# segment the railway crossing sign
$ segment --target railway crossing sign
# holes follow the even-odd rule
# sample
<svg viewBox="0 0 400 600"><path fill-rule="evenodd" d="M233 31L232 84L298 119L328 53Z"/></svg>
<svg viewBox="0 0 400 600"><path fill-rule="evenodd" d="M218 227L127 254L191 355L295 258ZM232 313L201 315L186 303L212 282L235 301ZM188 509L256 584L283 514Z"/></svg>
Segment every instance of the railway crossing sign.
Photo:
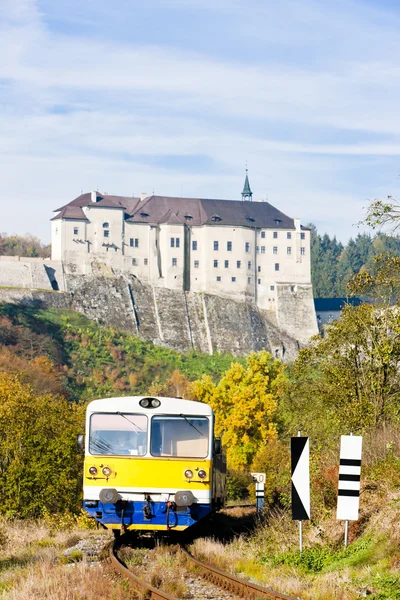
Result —
<svg viewBox="0 0 400 600"><path fill-rule="evenodd" d="M358 520L360 487L362 447L362 436L342 435L340 447L340 460L338 490L337 520Z"/></svg>
<svg viewBox="0 0 400 600"><path fill-rule="evenodd" d="M292 480L292 519L301 521L310 519L310 486L309 463L309 438L298 436L291 438L291 458Z"/></svg>
<svg viewBox="0 0 400 600"><path fill-rule="evenodd" d="M257 512L264 510L264 490L266 478L266 473L251 473L254 483L255 481L256 503L256 508Z"/></svg>

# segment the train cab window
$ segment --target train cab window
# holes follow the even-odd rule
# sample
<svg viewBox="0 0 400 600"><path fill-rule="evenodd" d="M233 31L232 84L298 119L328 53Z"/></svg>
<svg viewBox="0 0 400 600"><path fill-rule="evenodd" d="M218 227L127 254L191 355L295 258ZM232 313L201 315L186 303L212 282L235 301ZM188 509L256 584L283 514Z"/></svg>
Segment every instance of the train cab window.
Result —
<svg viewBox="0 0 400 600"><path fill-rule="evenodd" d="M147 448L147 415L122 414L93 414L90 420L89 453L96 455L110 455L117 456L121 455L142 456L146 454Z"/></svg>
<svg viewBox="0 0 400 600"><path fill-rule="evenodd" d="M158 456L190 458L204 458L208 455L209 445L209 421L207 417L183 416L153 416L151 424L151 446L150 451L153 456Z"/></svg>

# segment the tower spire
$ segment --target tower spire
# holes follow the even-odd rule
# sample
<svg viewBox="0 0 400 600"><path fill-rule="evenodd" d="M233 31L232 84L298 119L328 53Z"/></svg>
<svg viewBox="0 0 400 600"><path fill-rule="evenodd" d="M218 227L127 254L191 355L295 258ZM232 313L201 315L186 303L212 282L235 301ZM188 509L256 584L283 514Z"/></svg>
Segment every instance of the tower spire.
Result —
<svg viewBox="0 0 400 600"><path fill-rule="evenodd" d="M249 182L248 175L248 169L246 164L246 175L243 190L241 196L242 194L242 201L252 201L252 193Z"/></svg>

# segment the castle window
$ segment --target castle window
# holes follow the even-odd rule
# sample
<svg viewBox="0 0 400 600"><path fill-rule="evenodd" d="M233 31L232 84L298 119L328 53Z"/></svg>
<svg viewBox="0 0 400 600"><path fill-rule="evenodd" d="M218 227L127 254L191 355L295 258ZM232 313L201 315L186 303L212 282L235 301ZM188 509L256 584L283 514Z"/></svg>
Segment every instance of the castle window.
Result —
<svg viewBox="0 0 400 600"><path fill-rule="evenodd" d="M216 279L217 282L221 282L221 276L217 276Z"/></svg>
<svg viewBox="0 0 400 600"><path fill-rule="evenodd" d="M291 239L291 232L287 232L287 239Z"/></svg>
<svg viewBox="0 0 400 600"><path fill-rule="evenodd" d="M145 218L149 217L149 214L143 211L144 212L140 212L140 216L143 218Z"/></svg>
<svg viewBox="0 0 400 600"><path fill-rule="evenodd" d="M136 258L132 258L132 265L136 265L135 266L139 263L137 263L137 259Z"/></svg>
<svg viewBox="0 0 400 600"><path fill-rule="evenodd" d="M259 253L259 246L256 246L256 253Z"/></svg>
<svg viewBox="0 0 400 600"><path fill-rule="evenodd" d="M78 235L79 230L78 227L74 227L73 231L74 235Z"/></svg>
<svg viewBox="0 0 400 600"><path fill-rule="evenodd" d="M105 235L103 236L108 238L109 236L109 230L104 230L103 234Z"/></svg>
<svg viewBox="0 0 400 600"><path fill-rule="evenodd" d="M171 237L170 240L170 247L174 248L175 246L175 238Z"/></svg>
<svg viewBox="0 0 400 600"><path fill-rule="evenodd" d="M219 249L219 243L218 241L214 241L214 251L218 251Z"/></svg>
<svg viewBox="0 0 400 600"><path fill-rule="evenodd" d="M305 247L301 247L300 252L301 250L301 255L305 255Z"/></svg>
<svg viewBox="0 0 400 600"><path fill-rule="evenodd" d="M175 267L177 266L177 258L172 258L172 266Z"/></svg>
<svg viewBox="0 0 400 600"><path fill-rule="evenodd" d="M281 219L277 218L275 219L274 220L277 225L278 225L282 222Z"/></svg>
<svg viewBox="0 0 400 600"><path fill-rule="evenodd" d="M130 247L133 247L138 248L139 246L139 239L137 238L130 238Z"/></svg>
<svg viewBox="0 0 400 600"><path fill-rule="evenodd" d="M144 265L147 266L148 264L148 258L144 258Z"/></svg>
<svg viewBox="0 0 400 600"><path fill-rule="evenodd" d="M214 260L214 268L217 268L218 266L218 260Z"/></svg>
<svg viewBox="0 0 400 600"><path fill-rule="evenodd" d="M295 292L295 287L293 284L291 287L290 285L290 290L291 292Z"/></svg>
<svg viewBox="0 0 400 600"><path fill-rule="evenodd" d="M216 214L212 216L211 219L214 222L220 222L222 220L220 216L217 214Z"/></svg>
<svg viewBox="0 0 400 600"><path fill-rule="evenodd" d="M250 284L251 284L251 277L248 277L247 279L247 283Z"/></svg>
<svg viewBox="0 0 400 600"><path fill-rule="evenodd" d="M241 268L241 261L237 261L237 268Z"/></svg>
<svg viewBox="0 0 400 600"><path fill-rule="evenodd" d="M261 279L258 279L258 285L261 285Z"/></svg>
<svg viewBox="0 0 400 600"><path fill-rule="evenodd" d="M274 246L273 249L273 254L277 254L278 252L278 247Z"/></svg>
<svg viewBox="0 0 400 600"><path fill-rule="evenodd" d="M197 250L197 241L192 241L192 250L195 251Z"/></svg>
<svg viewBox="0 0 400 600"><path fill-rule="evenodd" d="M194 268L199 268L199 261L197 260L195 261L194 262Z"/></svg>
<svg viewBox="0 0 400 600"><path fill-rule="evenodd" d="M229 268L229 260L225 260L224 263L225 268Z"/></svg>
<svg viewBox="0 0 400 600"><path fill-rule="evenodd" d="M261 231L261 238L265 238L265 231Z"/></svg>
<svg viewBox="0 0 400 600"><path fill-rule="evenodd" d="M275 271L279 271L279 263L275 263Z"/></svg>
<svg viewBox="0 0 400 600"><path fill-rule="evenodd" d="M193 216L192 218L192 215L188 214L186 214L184 215L185 219L190 220L192 220Z"/></svg>
<svg viewBox="0 0 400 600"><path fill-rule="evenodd" d="M233 242L229 241L227 243L227 251L232 251L232 243Z"/></svg>
<svg viewBox="0 0 400 600"><path fill-rule="evenodd" d="M258 266L258 272L261 272L261 266Z"/></svg>
<svg viewBox="0 0 400 600"><path fill-rule="evenodd" d="M251 269L252 267L252 262L250 261L248 261L248 269Z"/></svg>
<svg viewBox="0 0 400 600"><path fill-rule="evenodd" d="M232 282L236 282L236 277L233 277L231 278Z"/></svg>
<svg viewBox="0 0 400 600"><path fill-rule="evenodd" d="M271 291L274 291L275 290L275 286L273 285L271 285L270 288Z"/></svg>
<svg viewBox="0 0 400 600"><path fill-rule="evenodd" d="M265 254L265 246L261 246L261 253L264 254Z"/></svg>
<svg viewBox="0 0 400 600"><path fill-rule="evenodd" d="M251 243L247 242L245 244L245 251L247 254L250 250L250 244Z"/></svg>
<svg viewBox="0 0 400 600"><path fill-rule="evenodd" d="M109 228L109 224L108 222L104 222L103 225L103 229L107 229Z"/></svg>
<svg viewBox="0 0 400 600"><path fill-rule="evenodd" d="M176 238L175 241L175 247L178 248L180 247L180 238Z"/></svg>
<svg viewBox="0 0 400 600"><path fill-rule="evenodd" d="M305 234L303 231L301 234L301 240L304 240L305 238Z"/></svg>
<svg viewBox="0 0 400 600"><path fill-rule="evenodd" d="M273 238L276 239L278 238L278 232L274 231L273 234Z"/></svg>
<svg viewBox="0 0 400 600"><path fill-rule="evenodd" d="M287 255L291 255L292 248L291 247L287 247Z"/></svg>

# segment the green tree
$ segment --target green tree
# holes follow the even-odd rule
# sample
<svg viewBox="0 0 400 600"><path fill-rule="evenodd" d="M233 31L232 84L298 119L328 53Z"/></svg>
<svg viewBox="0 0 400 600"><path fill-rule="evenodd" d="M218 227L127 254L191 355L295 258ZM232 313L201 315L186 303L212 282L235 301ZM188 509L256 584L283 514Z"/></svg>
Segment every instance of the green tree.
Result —
<svg viewBox="0 0 400 600"><path fill-rule="evenodd" d="M76 450L76 434L83 431L84 425L83 407L69 403L61 396L35 394L30 386L22 384L17 376L0 372L0 512L9 516L28 517L38 517L46 510L52 513L66 510L75 511L79 506L81 485L82 457Z"/></svg>

